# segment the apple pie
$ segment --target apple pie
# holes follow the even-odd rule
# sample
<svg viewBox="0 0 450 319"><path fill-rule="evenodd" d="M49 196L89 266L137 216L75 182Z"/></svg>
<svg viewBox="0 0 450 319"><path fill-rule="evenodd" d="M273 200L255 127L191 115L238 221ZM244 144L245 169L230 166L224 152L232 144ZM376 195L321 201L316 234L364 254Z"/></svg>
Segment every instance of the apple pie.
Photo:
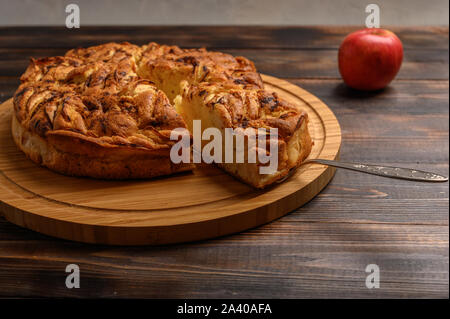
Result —
<svg viewBox="0 0 450 319"><path fill-rule="evenodd" d="M170 138L171 132L176 128L188 128L192 131L193 120L201 120L204 128L215 127L222 131L226 128L274 128L278 129L278 136L267 138L275 141L278 147L278 162L275 173L262 175L257 169L262 163L217 163L221 168L254 187L264 187L285 176L289 170L299 165L309 154L312 143L309 135L307 114L282 99L274 93L265 91L262 80L253 63L244 57L235 57L228 54L200 49L188 49L151 43L140 47L129 43L110 43L93 47L73 49L61 56L32 60L21 78L21 83L14 96L14 115L12 121L13 138L20 149L33 161L63 174L108 179L149 178L193 169L194 165L190 163L174 163L170 158L170 150L177 141Z"/></svg>

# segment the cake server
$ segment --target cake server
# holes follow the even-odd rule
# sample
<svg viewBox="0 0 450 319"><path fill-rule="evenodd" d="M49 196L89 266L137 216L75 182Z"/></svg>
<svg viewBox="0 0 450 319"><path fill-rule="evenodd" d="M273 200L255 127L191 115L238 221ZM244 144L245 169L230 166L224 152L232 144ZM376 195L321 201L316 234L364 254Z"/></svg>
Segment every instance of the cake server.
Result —
<svg viewBox="0 0 450 319"><path fill-rule="evenodd" d="M396 167L376 165L372 165L360 163L352 163L336 161L332 160L320 159L309 159L302 163L303 164L314 163L352 170L366 173L376 175L393 178L411 180L415 181L434 182L443 182L448 181L448 177L430 172L414 169Z"/></svg>

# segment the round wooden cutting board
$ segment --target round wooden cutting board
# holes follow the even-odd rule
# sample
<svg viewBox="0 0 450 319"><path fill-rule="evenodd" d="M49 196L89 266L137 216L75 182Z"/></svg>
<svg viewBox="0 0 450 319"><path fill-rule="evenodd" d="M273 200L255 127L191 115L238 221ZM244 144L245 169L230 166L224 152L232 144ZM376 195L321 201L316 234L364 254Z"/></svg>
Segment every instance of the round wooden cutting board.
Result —
<svg viewBox="0 0 450 319"><path fill-rule="evenodd" d="M123 245L165 244L205 239L242 231L266 223L282 216L308 202L324 188L334 175L335 169L317 164L306 164L300 167L293 176L284 182L263 190L256 190L236 180L212 165L203 165L192 172L148 180L108 181L64 176L34 164L15 146L10 131L12 111L12 99L0 104L0 212L10 222L51 236L89 243ZM262 75L266 88L277 92L280 96L296 104L308 112L310 120L310 132L314 142L310 158L337 159L341 143L341 133L339 123L330 109L312 94L288 82L273 77Z"/></svg>

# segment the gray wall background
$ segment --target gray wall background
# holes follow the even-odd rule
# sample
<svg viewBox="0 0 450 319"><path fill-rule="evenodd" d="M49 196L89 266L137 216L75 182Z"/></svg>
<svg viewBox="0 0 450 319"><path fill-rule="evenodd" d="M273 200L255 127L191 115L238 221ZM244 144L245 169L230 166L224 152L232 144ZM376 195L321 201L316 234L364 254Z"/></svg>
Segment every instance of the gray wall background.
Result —
<svg viewBox="0 0 450 319"><path fill-rule="evenodd" d="M77 3L80 8L81 25L216 25L363 25L366 17L365 8L367 4L374 3L379 4L381 11L381 25L449 25L449 0L443 0L326 0L160 0L74 0L70 1L46 0L0 0L0 26L35 25L64 25L66 16L65 6L70 3Z"/></svg>

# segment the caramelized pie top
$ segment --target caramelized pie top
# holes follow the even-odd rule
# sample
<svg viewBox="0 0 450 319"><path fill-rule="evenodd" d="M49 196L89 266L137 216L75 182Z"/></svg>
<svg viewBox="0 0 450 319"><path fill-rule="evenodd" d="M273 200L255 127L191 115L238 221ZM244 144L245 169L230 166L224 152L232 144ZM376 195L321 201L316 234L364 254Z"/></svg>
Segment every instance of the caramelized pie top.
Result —
<svg viewBox="0 0 450 319"><path fill-rule="evenodd" d="M173 142L169 140L171 130L178 127L186 127L184 121L175 111L160 82L166 70L170 70L174 74L194 82L211 81L229 81L252 86L262 87L262 82L252 63L247 59L216 52L209 52L203 49L183 50L175 46L162 46L152 43L141 47L126 43L110 43L93 47L73 49L62 56L32 60L26 71L21 78L21 84L13 97L16 117L20 124L28 130L44 137L49 134L69 135L95 142L105 147L118 145L143 148L154 150L169 149ZM177 77L169 77L170 85L177 88L180 82Z"/></svg>

